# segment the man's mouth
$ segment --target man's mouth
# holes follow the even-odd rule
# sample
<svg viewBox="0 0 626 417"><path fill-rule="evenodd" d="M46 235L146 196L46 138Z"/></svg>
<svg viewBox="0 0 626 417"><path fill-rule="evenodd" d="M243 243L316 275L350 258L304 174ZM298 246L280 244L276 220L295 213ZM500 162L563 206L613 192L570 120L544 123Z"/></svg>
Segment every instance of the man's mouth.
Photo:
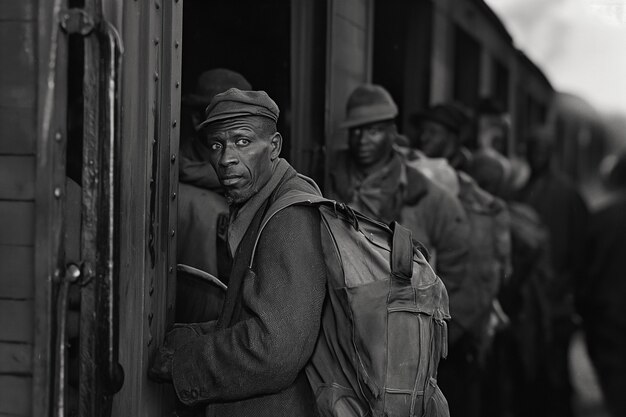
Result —
<svg viewBox="0 0 626 417"><path fill-rule="evenodd" d="M233 175L222 176L221 181L222 185L228 187L233 186L240 182L243 178L242 176L234 175Z"/></svg>

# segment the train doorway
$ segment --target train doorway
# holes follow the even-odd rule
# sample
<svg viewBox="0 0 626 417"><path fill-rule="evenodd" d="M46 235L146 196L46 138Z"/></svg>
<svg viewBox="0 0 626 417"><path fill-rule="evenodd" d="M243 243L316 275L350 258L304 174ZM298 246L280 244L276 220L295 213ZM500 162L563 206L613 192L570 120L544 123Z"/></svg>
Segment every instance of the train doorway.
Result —
<svg viewBox="0 0 626 417"><path fill-rule="evenodd" d="M241 73L255 90L264 90L275 100L281 111L277 128L284 139L282 156L302 172L317 177L322 166L321 150L324 138L324 115L326 56L326 2L320 1L311 2L298 0L273 0L260 2L252 0L241 0L237 1L219 0L208 2L200 0L185 0L183 13L182 95L192 93L199 75L204 71L215 68L225 68ZM184 114L181 129L181 143L184 143L190 125Z"/></svg>

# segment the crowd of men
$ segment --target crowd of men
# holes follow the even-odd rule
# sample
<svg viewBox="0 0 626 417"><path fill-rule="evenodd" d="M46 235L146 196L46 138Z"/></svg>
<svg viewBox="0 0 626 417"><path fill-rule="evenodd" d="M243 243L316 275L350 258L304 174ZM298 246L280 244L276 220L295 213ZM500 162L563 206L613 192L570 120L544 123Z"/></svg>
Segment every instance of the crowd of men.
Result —
<svg viewBox="0 0 626 417"><path fill-rule="evenodd" d="M547 128L534 128L516 157L507 157L507 116L489 99L473 110L456 103L440 103L411 116L415 136L400 135L396 121L400 109L383 86L368 84L357 87L347 100L345 119L341 127L347 130L348 148L331 156L332 163L325 195L386 223L397 221L409 229L430 253L430 263L447 287L452 319L449 324L448 355L439 365L438 380L453 416L573 416L568 351L571 337L582 319L608 404L615 416L626 415L618 387L624 387L624 324L623 282L616 284L626 258L618 253L624 249L625 221L617 214L623 205L608 209L592 219L577 189L551 166L553 135ZM172 382L182 404L207 406L208 415L315 416L315 397L302 373L319 331L325 276L319 232L319 216L312 208L290 207L270 221L261 238L255 259L250 259L256 232L266 207L286 192L295 189L316 193L280 155L282 136L275 130L280 110L267 94L254 90L239 73L218 68L201 74L195 93L183 98L192 122L181 138L178 262L207 271L229 284L223 305L207 313L206 308L187 309L176 328L169 334L152 371L153 378ZM613 183L624 185L623 161Z"/></svg>

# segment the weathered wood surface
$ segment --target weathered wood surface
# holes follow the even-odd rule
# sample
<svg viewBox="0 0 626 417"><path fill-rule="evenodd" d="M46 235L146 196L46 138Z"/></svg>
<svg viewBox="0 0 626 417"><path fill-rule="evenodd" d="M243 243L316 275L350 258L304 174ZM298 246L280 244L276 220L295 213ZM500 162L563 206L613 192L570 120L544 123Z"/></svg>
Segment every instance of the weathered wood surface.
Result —
<svg viewBox="0 0 626 417"><path fill-rule="evenodd" d="M34 248L30 246L22 246L0 245L0 298L8 298L25 299L34 297L34 284L33 280L34 272Z"/></svg>
<svg viewBox="0 0 626 417"><path fill-rule="evenodd" d="M0 21L16 21L31 20L35 19L36 15L35 3L34 0L0 0Z"/></svg>
<svg viewBox="0 0 626 417"><path fill-rule="evenodd" d="M4 63L0 68L0 106L23 108L34 108L36 101L36 72L35 68L36 56L36 46L34 38L34 22L0 21L0 56L5 57Z"/></svg>
<svg viewBox="0 0 626 417"><path fill-rule="evenodd" d="M17 416L30 416L32 408L32 397L31 390L32 378L25 376L0 375L0 415Z"/></svg>
<svg viewBox="0 0 626 417"><path fill-rule="evenodd" d="M35 153L36 147L36 124L32 122L36 116L36 111L34 107L25 107L23 108L0 105L0 126L2 126L3 132L0 136L0 154L15 155L30 155Z"/></svg>
<svg viewBox="0 0 626 417"><path fill-rule="evenodd" d="M32 300L22 300L0 299L0 341L33 343L33 315L34 309Z"/></svg>
<svg viewBox="0 0 626 417"><path fill-rule="evenodd" d="M30 375L32 371L32 345L25 343L12 343L0 342L0 374L18 374L26 376Z"/></svg>
<svg viewBox="0 0 626 417"><path fill-rule="evenodd" d="M0 245L33 245L34 241L34 225L35 221L34 216L35 209L34 202L4 201L0 201Z"/></svg>
<svg viewBox="0 0 626 417"><path fill-rule="evenodd" d="M35 156L4 156L0 155L0 200L34 200L35 176Z"/></svg>

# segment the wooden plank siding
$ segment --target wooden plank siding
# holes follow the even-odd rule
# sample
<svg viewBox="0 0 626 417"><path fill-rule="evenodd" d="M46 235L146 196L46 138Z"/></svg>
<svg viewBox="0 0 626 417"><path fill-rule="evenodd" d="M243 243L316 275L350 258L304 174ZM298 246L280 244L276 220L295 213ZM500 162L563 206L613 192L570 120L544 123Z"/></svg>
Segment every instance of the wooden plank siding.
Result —
<svg viewBox="0 0 626 417"><path fill-rule="evenodd" d="M32 369L32 345L27 343L16 343L0 342L0 374L9 374L21 376L30 376Z"/></svg>
<svg viewBox="0 0 626 417"><path fill-rule="evenodd" d="M33 339L33 300L0 299L0 341L32 343Z"/></svg>
<svg viewBox="0 0 626 417"><path fill-rule="evenodd" d="M34 200L35 176L35 156L6 156L0 155L0 200Z"/></svg>
<svg viewBox="0 0 626 417"><path fill-rule="evenodd" d="M22 299L33 298L34 294L34 284L33 280L34 270L34 248L31 246L0 245L0 277L0 297L5 298Z"/></svg>
<svg viewBox="0 0 626 417"><path fill-rule="evenodd" d="M32 409L32 396L31 392L32 378L19 376L7 375L0 375L0 400L0 415L19 416L30 416Z"/></svg>
<svg viewBox="0 0 626 417"><path fill-rule="evenodd" d="M0 136L0 154L9 155L34 155L36 146L36 124L32 122L36 116L36 109L33 107L17 107L4 105L0 105L0 126L2 126L3 132Z"/></svg>
<svg viewBox="0 0 626 417"><path fill-rule="evenodd" d="M32 390L34 321L34 298L35 185L36 165L35 158L37 134L37 80L36 3L32 0L0 0L0 54L5 58L4 65L0 66L0 125L2 129L0 136L0 416L32 416L33 400Z"/></svg>
<svg viewBox="0 0 626 417"><path fill-rule="evenodd" d="M0 201L0 245L9 245L32 246L34 242L34 215L35 211L34 202L22 201Z"/></svg>

